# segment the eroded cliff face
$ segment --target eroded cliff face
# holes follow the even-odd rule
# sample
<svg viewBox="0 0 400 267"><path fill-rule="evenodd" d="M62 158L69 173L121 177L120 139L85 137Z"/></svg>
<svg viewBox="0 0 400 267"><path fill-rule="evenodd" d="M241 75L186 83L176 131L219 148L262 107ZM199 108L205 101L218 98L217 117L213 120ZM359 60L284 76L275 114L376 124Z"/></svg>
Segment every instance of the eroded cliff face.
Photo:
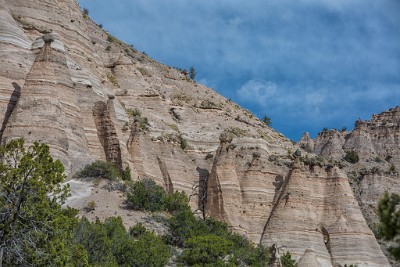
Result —
<svg viewBox="0 0 400 267"><path fill-rule="evenodd" d="M261 244L270 245L276 243L278 247L285 245L292 253L301 257L304 253L304 247L314 249L320 266L342 266L351 262L360 266L368 265L373 266L387 266L387 261L375 239L373 234L367 225L356 200L353 195L345 173L336 167L305 166L301 161L296 161L287 177L287 182L281 191L267 224L261 240ZM357 248L357 253L353 255L353 249Z"/></svg>
<svg viewBox="0 0 400 267"><path fill-rule="evenodd" d="M320 165L306 165L297 158L293 163L290 157L281 156L277 158L260 148L247 146L238 146L233 140L222 135L221 143L216 155L208 183L208 192L207 213L226 221L237 232L245 234L255 242L270 246L275 245L280 248L291 251L294 257L302 262L310 261L310 257L317 261L319 266L343 266L350 263L360 266L388 266L388 262L375 239L364 218L357 201L354 196L346 174L336 166L324 167ZM306 253L307 249L313 250L312 256Z"/></svg>
<svg viewBox="0 0 400 267"><path fill-rule="evenodd" d="M347 172L356 196L359 200L361 206L371 206L376 207L377 201L381 198L385 191L392 193L396 193L400 192L398 171L400 168L400 107L396 107L386 111L372 116L371 120L365 121L358 120L355 124L355 129L350 132L333 130L326 130L318 134L317 139L311 139L306 132L298 143L304 149L324 157L329 161L334 162L340 162L345 171ZM360 159L354 163L345 162L345 154L353 150ZM369 217L370 210L366 207L365 212L371 223L376 223L377 219L375 215Z"/></svg>
<svg viewBox="0 0 400 267"><path fill-rule="evenodd" d="M305 133L298 144L303 148L318 155L325 157L326 162L331 162L340 163L349 178L354 194L369 225L373 229L377 229L378 220L376 210L378 202L382 197L385 192L394 193L400 193L400 178L398 172L400 168L400 107L396 107L389 110L372 116L371 120L364 121L358 120L355 124L355 129L350 132L334 130L326 130L318 134L317 139L312 139ZM344 160L346 153L353 151L359 158L358 162L350 163ZM398 267L398 262L393 264Z"/></svg>
<svg viewBox="0 0 400 267"><path fill-rule="evenodd" d="M63 162L69 177L85 165L95 160L106 160L115 163L120 169L130 166L133 180L145 177L152 178L168 192L185 191L190 197L192 209L204 215L211 215L226 221L233 230L246 236L256 243L285 245L299 259L306 256L302 262L318 260L322 267L339 263L356 263L360 266L388 266L364 220L353 196L346 176L336 169L325 170L293 164L293 153L297 148L289 140L264 124L250 113L206 87L196 83L177 70L159 63L114 38L82 14L75 0L42 1L24 0L0 0L0 120L1 124L0 137L2 144L13 138L25 137L27 144L40 140L50 145L52 154ZM330 238L330 249L325 245L323 231L328 231ZM397 165L399 158L393 152L390 159ZM370 182L364 185L369 193L374 185ZM394 137L393 146L399 145ZM354 246L358 241L362 246Z"/></svg>

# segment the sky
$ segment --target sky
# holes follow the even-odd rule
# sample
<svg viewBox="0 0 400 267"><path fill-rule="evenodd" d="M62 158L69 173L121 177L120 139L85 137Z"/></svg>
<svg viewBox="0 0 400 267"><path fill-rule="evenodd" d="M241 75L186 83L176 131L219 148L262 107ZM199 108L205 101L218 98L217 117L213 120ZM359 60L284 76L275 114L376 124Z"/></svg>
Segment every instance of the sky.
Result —
<svg viewBox="0 0 400 267"><path fill-rule="evenodd" d="M294 141L298 141L304 131L315 137L324 127L353 130L356 119L370 119L372 115L400 105L400 0L272 0L134 0L78 0L82 8L87 8L92 19L118 38L166 65L188 69L193 65L197 72L196 80L251 111L260 118L266 115L271 118L272 127Z"/></svg>

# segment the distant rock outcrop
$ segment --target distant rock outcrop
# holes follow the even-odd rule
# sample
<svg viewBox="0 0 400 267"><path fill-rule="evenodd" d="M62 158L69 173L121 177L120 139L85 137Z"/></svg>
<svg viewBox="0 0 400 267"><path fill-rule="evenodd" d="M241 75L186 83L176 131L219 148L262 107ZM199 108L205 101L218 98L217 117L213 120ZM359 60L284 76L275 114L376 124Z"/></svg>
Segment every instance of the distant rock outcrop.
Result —
<svg viewBox="0 0 400 267"><path fill-rule="evenodd" d="M373 115L371 119L366 121L358 120L355 124L355 128L351 131L325 130L318 134L317 139L311 139L307 133L303 135L302 139L298 142L299 146L308 151L324 157L327 162L339 163L348 176L355 196L369 225L372 229L376 229L376 225L379 221L375 212L379 200L385 192L394 193L400 193L400 179L399 175L400 165L400 107L395 107L379 114ZM347 162L345 157L351 153L358 156L356 162Z"/></svg>

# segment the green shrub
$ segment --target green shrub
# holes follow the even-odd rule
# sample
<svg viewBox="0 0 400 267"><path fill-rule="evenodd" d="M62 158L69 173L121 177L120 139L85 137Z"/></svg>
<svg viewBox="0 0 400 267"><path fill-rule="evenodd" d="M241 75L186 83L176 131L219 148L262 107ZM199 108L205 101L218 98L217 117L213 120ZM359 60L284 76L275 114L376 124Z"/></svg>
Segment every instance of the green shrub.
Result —
<svg viewBox="0 0 400 267"><path fill-rule="evenodd" d="M147 117L142 117L141 111L139 109L135 108L130 108L126 110L128 115L131 120L135 119L135 117L137 117L136 119L138 119L139 123L139 129L143 130L147 130L148 129L150 125Z"/></svg>
<svg viewBox="0 0 400 267"><path fill-rule="evenodd" d="M292 256L290 252L288 250L287 252L283 254L280 258L280 259L282 266L283 267L295 267L298 265L296 264L294 259L292 259Z"/></svg>
<svg viewBox="0 0 400 267"><path fill-rule="evenodd" d="M185 243L185 248L178 260L190 266L197 264L204 265L210 264L217 265L224 265L224 258L232 252L234 246L233 242L215 235L211 235L201 236L197 236L188 239Z"/></svg>
<svg viewBox="0 0 400 267"><path fill-rule="evenodd" d="M127 203L128 208L136 210L159 211L165 210L165 206L167 197L166 193L163 188L157 185L153 180L145 178L141 180L134 183L128 194Z"/></svg>
<svg viewBox="0 0 400 267"><path fill-rule="evenodd" d="M269 253L268 249L262 246L255 247L245 238L237 234L230 233L227 224L212 218L207 218L204 220L195 217L189 208L177 211L168 221L169 229L169 234L165 237L167 242L176 246L183 247L187 250L181 260L187 264L193 264L194 259L193 252L196 256L197 251L187 247L189 240L194 240L201 241L207 244L208 241L203 238L202 239L198 239L198 237L215 236L224 242L232 243L232 247L229 258L229 263L237 266L241 266L245 265L250 266L265 266L269 261ZM222 266L226 265L218 260L217 259L216 264ZM199 261L194 264L208 265L206 263ZM203 255L207 258L213 258L213 255ZM189 260L187 257L193 257Z"/></svg>
<svg viewBox="0 0 400 267"><path fill-rule="evenodd" d="M127 166L121 174L121 176L122 180L127 181L131 181L131 170L129 166Z"/></svg>
<svg viewBox="0 0 400 267"><path fill-rule="evenodd" d="M267 248L261 245L257 245L255 248L251 242L238 234L231 234L230 238L234 243L234 248L233 259L235 264L241 266L245 265L246 266L261 267L265 266L269 262L270 258L269 248Z"/></svg>
<svg viewBox="0 0 400 267"><path fill-rule="evenodd" d="M129 108L128 110L127 108L127 112L129 116L129 117L134 118L136 116L141 117L141 111L139 109L135 108L131 109L133 108Z"/></svg>
<svg viewBox="0 0 400 267"><path fill-rule="evenodd" d="M107 39L108 42L112 43L116 41L116 38L110 34L108 34Z"/></svg>
<svg viewBox="0 0 400 267"><path fill-rule="evenodd" d="M392 163L389 169L389 172L392 173L397 173L394 163L393 165Z"/></svg>
<svg viewBox="0 0 400 267"><path fill-rule="evenodd" d="M140 118L139 129L146 130L148 129L150 125L147 117L142 117Z"/></svg>
<svg viewBox="0 0 400 267"><path fill-rule="evenodd" d="M347 151L345 156L344 159L345 160L350 163L354 164L358 162L359 161L359 157L357 152L353 150L349 151Z"/></svg>
<svg viewBox="0 0 400 267"><path fill-rule="evenodd" d="M129 230L129 234L134 238L136 238L142 235L147 231L146 227L145 227L140 223L135 224L137 225L132 226Z"/></svg>
<svg viewBox="0 0 400 267"><path fill-rule="evenodd" d="M83 246L86 250L88 255L88 259L90 264L107 264L107 266L117 266L115 257L112 252L112 242L108 236L107 230L102 223L98 220L93 223L89 222L86 218L82 218L76 230L74 238L74 242L75 242Z"/></svg>
<svg viewBox="0 0 400 267"><path fill-rule="evenodd" d="M187 140L183 138L181 134L179 135L178 136L178 137L181 149L184 150L188 147L188 145Z"/></svg>
<svg viewBox="0 0 400 267"><path fill-rule="evenodd" d="M112 217L107 219L103 223L98 220L92 223L85 218L82 218L73 240L83 247L88 253L88 263L92 266L165 266L171 256L171 248L164 243L162 239L142 226L135 226L134 229L140 228L140 234L132 235L132 227L128 235L120 217Z"/></svg>
<svg viewBox="0 0 400 267"><path fill-rule="evenodd" d="M163 238L168 244L184 248L184 251L179 259L181 263L189 265L216 266L224 266L227 264L233 265L264 266L269 262L269 256L268 249L261 246L254 247L250 242L240 235L230 233L227 224L212 218L201 219L196 217L191 210L188 204L189 200L187 196L184 192L178 192L168 195L161 186L156 185L155 182L149 179L144 179L134 183L128 194L128 207L138 210L159 211L168 211L173 215L166 221L170 232ZM146 231L142 225L136 225L129 230L131 237L140 238ZM225 263L226 257L229 257L229 262Z"/></svg>
<svg viewBox="0 0 400 267"><path fill-rule="evenodd" d="M165 238L168 243L174 245L182 247L184 243L187 239L196 235L197 228L202 226L202 223L197 219L194 216L190 209L184 209L177 212L170 218L168 219L169 233Z"/></svg>
<svg viewBox="0 0 400 267"><path fill-rule="evenodd" d="M121 177L121 173L113 163L100 161L99 160L87 165L79 172L75 175L79 178L103 178L111 180L116 180L116 179Z"/></svg>
<svg viewBox="0 0 400 267"><path fill-rule="evenodd" d="M128 266L150 266L161 267L166 265L168 261L171 256L171 250L170 246L166 245L160 237L151 232L148 231L143 234L133 243L132 252L133 258L129 261L125 262L129 264Z"/></svg>
<svg viewBox="0 0 400 267"><path fill-rule="evenodd" d="M190 210L190 208L188 204L189 202L189 200L186 194L186 193L177 191L172 194L167 196L166 198L166 202L165 206L166 210L172 213L178 212L186 209Z"/></svg>

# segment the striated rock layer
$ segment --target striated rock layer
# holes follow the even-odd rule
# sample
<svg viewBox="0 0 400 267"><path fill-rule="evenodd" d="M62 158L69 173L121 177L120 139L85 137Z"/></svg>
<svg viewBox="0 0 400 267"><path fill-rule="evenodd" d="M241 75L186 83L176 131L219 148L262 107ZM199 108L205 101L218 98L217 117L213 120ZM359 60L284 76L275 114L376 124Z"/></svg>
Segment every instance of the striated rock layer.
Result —
<svg viewBox="0 0 400 267"><path fill-rule="evenodd" d="M204 216L211 215L226 221L233 230L246 236L254 242L270 245L275 243L290 251L302 262L318 262L323 266L355 262L360 266L389 266L366 224L351 191L346 175L335 168L327 170L317 167L313 169L297 164L293 166L293 153L298 147L245 110L212 90L189 79L186 74L157 62L111 36L83 14L75 0L0 0L0 118L1 122L0 139L3 144L12 138L24 137L28 143L39 141L49 144L52 154L63 162L70 177L85 165L96 160L108 160L121 169L129 167L134 180L146 177L153 179L169 193L179 190L188 193L193 210ZM396 121L387 121L387 129L379 127L379 136L365 137L364 130L371 126L361 123L351 139L337 132L333 144L318 143L309 138L306 143L316 153L339 158L347 150L363 144L363 151L368 151L370 144L378 155L398 167L398 135L394 135ZM365 195L379 191L375 184L382 176L372 176L361 183ZM388 141L379 145L379 139Z"/></svg>
<svg viewBox="0 0 400 267"><path fill-rule="evenodd" d="M375 212L379 199L381 199L385 192L394 193L400 193L400 179L399 175L400 165L400 107L396 107L378 114L374 114L371 119L366 121L358 120L355 124L355 128L351 131L325 130L318 134L317 138L311 139L306 132L299 142L300 146L308 151L324 157L331 162L340 162L345 172L347 172L354 194L369 225L373 229L377 229L378 218ZM358 156L358 162L346 162L345 155L350 152ZM393 266L400 266L400 264L393 261Z"/></svg>
<svg viewBox="0 0 400 267"><path fill-rule="evenodd" d="M287 182L281 191L266 226L261 240L261 244L270 245L276 243L278 247L285 245L288 250L298 257L304 255L304 247L313 248L320 266L341 266L350 263L360 266L387 266L388 262L376 242L373 234L367 225L356 200L353 195L346 176L337 167L325 169L318 166L308 167L297 160L287 178ZM353 255L353 249L357 248L357 253Z"/></svg>

